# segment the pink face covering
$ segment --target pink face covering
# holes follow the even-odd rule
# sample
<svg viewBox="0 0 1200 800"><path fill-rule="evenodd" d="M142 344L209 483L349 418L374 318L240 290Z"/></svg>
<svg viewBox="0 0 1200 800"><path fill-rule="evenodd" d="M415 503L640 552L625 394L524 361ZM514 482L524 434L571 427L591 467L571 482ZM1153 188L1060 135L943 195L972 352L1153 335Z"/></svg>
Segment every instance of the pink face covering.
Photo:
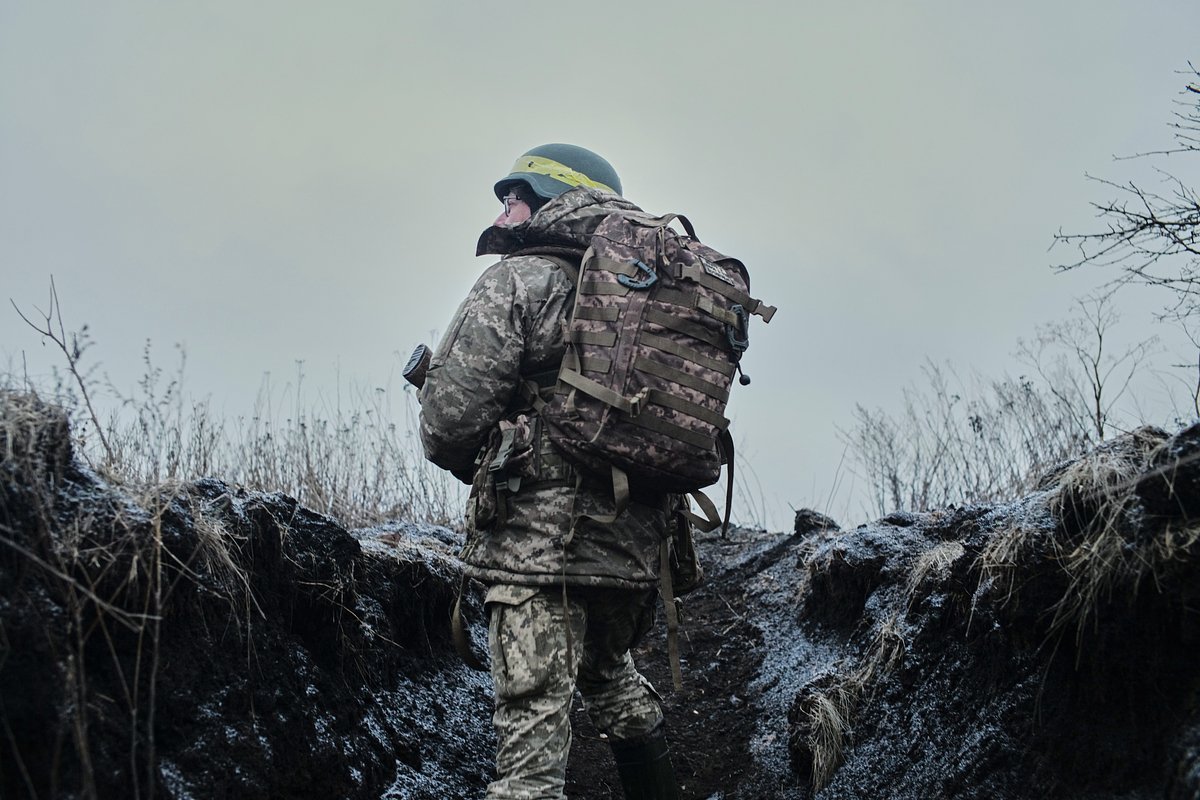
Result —
<svg viewBox="0 0 1200 800"><path fill-rule="evenodd" d="M504 210L492 224L496 227L511 227L519 224L527 220L532 216L532 212L528 204L510 192L503 200Z"/></svg>

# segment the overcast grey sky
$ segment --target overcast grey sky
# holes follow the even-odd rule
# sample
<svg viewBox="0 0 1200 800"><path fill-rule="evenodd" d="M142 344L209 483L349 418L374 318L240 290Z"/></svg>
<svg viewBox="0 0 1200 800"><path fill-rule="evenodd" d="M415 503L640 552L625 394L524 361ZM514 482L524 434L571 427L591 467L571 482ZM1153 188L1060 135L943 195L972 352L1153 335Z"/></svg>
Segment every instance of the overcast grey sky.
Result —
<svg viewBox="0 0 1200 800"><path fill-rule="evenodd" d="M895 409L926 358L996 374L1011 369L1014 344L1100 282L1097 274L1053 275L1052 233L1089 227L1089 202L1105 196L1083 173L1122 178L1112 155L1162 147L1187 60L1199 60L1200 4L1196 0L972 3L960 2L555 2L19 2L0 0L0 294L27 308L44 304L50 275L56 279L68 325L88 323L98 344L92 355L118 385L133 387L147 337L167 364L175 342L187 347L189 388L232 415L249 411L266 371L282 384L303 360L309 392L332 394L340 384L392 385L411 346L441 330L487 260L472 258L476 236L498 213L490 188L524 149L553 140L581 144L604 154L619 171L628 197L653 212L685 211L704 240L748 263L754 293L781 309L771 326L756 326L745 365L755 382L734 392L735 435L757 472L775 525L787 525L789 504L862 517L848 477L834 500L828 499L842 450L835 428L848 426L855 402ZM56 359L12 312L0 311L0 356L43 374ZM1126 322L1144 320L1152 302L1126 308Z"/></svg>

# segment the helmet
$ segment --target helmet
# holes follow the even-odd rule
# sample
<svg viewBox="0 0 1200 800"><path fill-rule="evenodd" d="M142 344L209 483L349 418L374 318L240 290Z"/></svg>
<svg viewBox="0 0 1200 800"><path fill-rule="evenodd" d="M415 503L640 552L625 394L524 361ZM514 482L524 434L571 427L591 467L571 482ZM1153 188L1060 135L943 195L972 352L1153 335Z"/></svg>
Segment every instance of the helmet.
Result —
<svg viewBox="0 0 1200 800"><path fill-rule="evenodd" d="M501 200L514 184L525 183L540 197L547 200L555 198L573 187L583 185L620 195L622 190L619 178L610 163L590 150L570 144L553 143L532 148L518 158L509 175L497 182L494 187L497 198Z"/></svg>

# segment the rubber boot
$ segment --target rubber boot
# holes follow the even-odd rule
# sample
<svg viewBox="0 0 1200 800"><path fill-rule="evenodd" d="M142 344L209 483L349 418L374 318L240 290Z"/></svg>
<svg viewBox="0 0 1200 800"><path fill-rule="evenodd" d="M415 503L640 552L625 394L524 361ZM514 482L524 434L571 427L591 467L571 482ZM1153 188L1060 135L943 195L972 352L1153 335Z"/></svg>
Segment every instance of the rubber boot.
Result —
<svg viewBox="0 0 1200 800"><path fill-rule="evenodd" d="M616 762L626 800L680 800L681 794L671 761L665 733L662 726L644 736L628 740L611 740L611 746Z"/></svg>

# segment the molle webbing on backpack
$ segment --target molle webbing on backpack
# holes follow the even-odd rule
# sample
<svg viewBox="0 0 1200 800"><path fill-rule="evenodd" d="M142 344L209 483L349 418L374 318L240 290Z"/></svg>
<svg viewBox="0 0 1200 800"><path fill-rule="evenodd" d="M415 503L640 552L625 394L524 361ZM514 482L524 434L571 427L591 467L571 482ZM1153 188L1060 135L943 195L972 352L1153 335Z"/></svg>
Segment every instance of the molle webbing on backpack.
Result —
<svg viewBox="0 0 1200 800"><path fill-rule="evenodd" d="M747 271L741 263L699 243L688 220L678 217L690 235L684 236L667 227L676 215L656 217L624 211L607 217L593 234L578 271L574 307L563 334L568 346L554 396L540 411L553 442L570 461L598 475L620 470L635 487L664 492L693 492L714 482L731 450L725 409L738 362L748 343L748 319L751 313L769 321L775 310L750 296ZM559 254L540 253L559 263Z"/></svg>
<svg viewBox="0 0 1200 800"><path fill-rule="evenodd" d="M580 357L575 353L569 351L564 357L563 364L571 371L577 373L583 371L602 373L607 373L612 367L612 360L608 358L589 356Z"/></svg>

